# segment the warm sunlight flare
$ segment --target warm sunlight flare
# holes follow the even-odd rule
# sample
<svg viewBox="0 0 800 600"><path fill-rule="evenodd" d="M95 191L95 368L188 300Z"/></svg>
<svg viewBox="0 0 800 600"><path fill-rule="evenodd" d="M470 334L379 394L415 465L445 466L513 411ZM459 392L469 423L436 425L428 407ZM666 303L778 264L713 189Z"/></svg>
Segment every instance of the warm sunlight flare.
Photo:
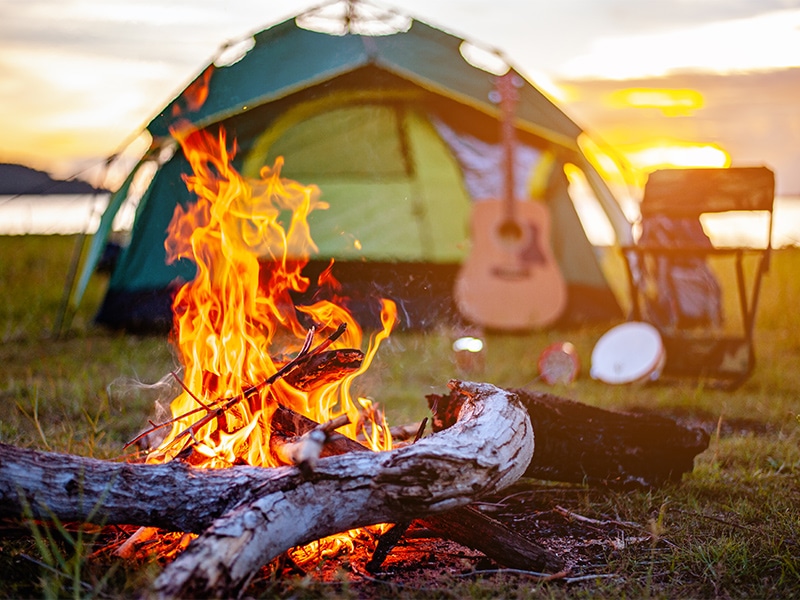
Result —
<svg viewBox="0 0 800 600"><path fill-rule="evenodd" d="M703 95L698 91L689 89L628 88L615 91L608 100L612 108L652 108L660 110L666 116L690 116L694 111L703 107L704 103Z"/></svg>
<svg viewBox="0 0 800 600"><path fill-rule="evenodd" d="M732 163L729 154L717 145L712 143L707 144L664 140L641 145L621 147L621 151L634 168L647 172L659 169L681 167L728 167Z"/></svg>

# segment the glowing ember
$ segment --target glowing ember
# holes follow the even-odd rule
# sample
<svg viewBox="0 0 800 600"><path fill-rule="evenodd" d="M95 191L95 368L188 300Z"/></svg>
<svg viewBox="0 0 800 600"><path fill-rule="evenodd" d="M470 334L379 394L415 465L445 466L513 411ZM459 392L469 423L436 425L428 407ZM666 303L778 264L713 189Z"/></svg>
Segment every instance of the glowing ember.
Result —
<svg viewBox="0 0 800 600"><path fill-rule="evenodd" d="M348 311L327 300L295 308L291 294L307 291L310 282L301 273L315 247L306 218L314 210L327 208L316 186L307 186L281 177L282 158L262 170L260 179L244 179L231 165L235 148L229 152L224 131L216 138L201 130L187 133L174 132L194 172L184 180L198 201L188 207L177 206L170 224L166 244L168 260L191 259L197 266L196 278L182 286L174 298L174 344L184 367L183 380L184 391L170 405L175 422L163 443L147 459L151 462L165 461L190 448L192 464L207 467L221 467L244 463L256 466L276 466L280 461L270 450L270 421L278 403L321 423L345 412L352 423L339 431L355 439L358 433L366 434L367 444L376 449L388 449L392 442L385 423L365 399L352 400L350 390L353 379L367 369L381 341L389 334L396 316L394 304L384 300L382 315L383 330L370 340L360 369L340 380L303 392L281 378L268 385L264 383L310 341L309 326L313 325L314 345L346 326L345 332L332 343L330 349L361 348L362 332ZM334 283L328 271L319 285ZM307 324L301 324L297 311L301 312Z"/></svg>

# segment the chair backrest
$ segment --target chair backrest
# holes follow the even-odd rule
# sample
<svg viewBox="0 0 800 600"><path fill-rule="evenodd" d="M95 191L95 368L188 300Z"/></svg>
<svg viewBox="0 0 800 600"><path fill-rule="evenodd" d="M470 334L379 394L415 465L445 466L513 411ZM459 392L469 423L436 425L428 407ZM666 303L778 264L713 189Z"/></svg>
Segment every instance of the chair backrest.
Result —
<svg viewBox="0 0 800 600"><path fill-rule="evenodd" d="M641 208L642 217L661 215L673 217L698 217L702 214L731 211L768 211L772 213L774 198L774 173L766 167L754 167L677 169L658 170L650 174L646 183Z"/></svg>

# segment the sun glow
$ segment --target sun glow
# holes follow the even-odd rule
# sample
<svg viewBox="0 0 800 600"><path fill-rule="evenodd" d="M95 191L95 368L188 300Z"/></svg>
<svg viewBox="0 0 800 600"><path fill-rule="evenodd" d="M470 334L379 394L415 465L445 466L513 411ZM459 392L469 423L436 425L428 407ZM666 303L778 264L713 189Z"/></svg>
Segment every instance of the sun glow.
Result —
<svg viewBox="0 0 800 600"><path fill-rule="evenodd" d="M565 78L591 78L595 77L619 79L659 76L681 70L698 70L728 73L763 69L798 67L798 44L800 40L800 10L788 9L768 12L747 18L706 23L690 27L665 29L658 33L650 32L624 35L601 37L594 42L587 53L572 60L563 68Z"/></svg>
<svg viewBox="0 0 800 600"><path fill-rule="evenodd" d="M712 167L728 167L731 163L730 155L723 149L716 144L662 140L619 148L633 167L641 171L648 172L659 169L680 167L689 168Z"/></svg>
<svg viewBox="0 0 800 600"><path fill-rule="evenodd" d="M666 116L687 116L704 106L704 99L702 93L691 89L630 88L617 90L612 93L609 99L609 103L612 108L651 108L660 110Z"/></svg>

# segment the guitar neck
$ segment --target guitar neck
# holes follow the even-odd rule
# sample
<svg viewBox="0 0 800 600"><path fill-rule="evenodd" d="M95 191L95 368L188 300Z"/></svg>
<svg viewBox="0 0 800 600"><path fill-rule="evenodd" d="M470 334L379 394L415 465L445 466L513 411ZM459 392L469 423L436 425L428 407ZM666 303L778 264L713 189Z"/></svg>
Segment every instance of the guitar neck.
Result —
<svg viewBox="0 0 800 600"><path fill-rule="evenodd" d="M515 160L514 145L514 126L510 117L507 123L503 122L503 142L504 182L503 197L505 205L506 218L510 221L515 221L515 183L514 164Z"/></svg>
<svg viewBox="0 0 800 600"><path fill-rule="evenodd" d="M505 209L505 215L508 222L516 223L515 212L515 172L515 127L514 123L517 100L517 91L514 79L515 75L512 69L497 79L497 86L500 97L501 113L501 135L503 151L502 155L504 176L503 185L503 197Z"/></svg>

